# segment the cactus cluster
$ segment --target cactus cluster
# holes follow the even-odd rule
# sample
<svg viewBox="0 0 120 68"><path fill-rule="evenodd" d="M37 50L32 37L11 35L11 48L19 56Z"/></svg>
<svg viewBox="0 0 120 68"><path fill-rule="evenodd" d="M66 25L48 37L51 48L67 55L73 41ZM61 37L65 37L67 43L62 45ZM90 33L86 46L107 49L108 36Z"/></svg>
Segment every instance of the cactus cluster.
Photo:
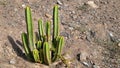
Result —
<svg viewBox="0 0 120 68"><path fill-rule="evenodd" d="M43 21L40 19L38 22L38 36L35 36L34 32L33 31L33 25L32 20L31 11L30 7L26 7L25 9L26 23L27 29L27 33L23 32L21 35L24 49L25 53L25 54L29 60L36 62L37 62L49 65L50 64L55 61L59 59L59 56L61 56L61 52L64 44L64 37L60 36L59 35L59 24L58 11L58 7L56 4L53 9L53 33L51 33L51 22L47 21L45 24L45 29L43 26Z"/></svg>

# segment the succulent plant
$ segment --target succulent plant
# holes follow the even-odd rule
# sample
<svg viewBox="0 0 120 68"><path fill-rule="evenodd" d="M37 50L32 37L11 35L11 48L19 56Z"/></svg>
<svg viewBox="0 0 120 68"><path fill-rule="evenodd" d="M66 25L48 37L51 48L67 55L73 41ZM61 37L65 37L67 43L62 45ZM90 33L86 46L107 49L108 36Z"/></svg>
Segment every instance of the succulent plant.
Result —
<svg viewBox="0 0 120 68"><path fill-rule="evenodd" d="M50 64L53 62L54 62L59 59L59 56L61 56L61 52L63 48L64 42L64 37L60 36L59 35L60 31L59 33L59 24L58 9L58 5L55 5L53 11L53 32L52 34L54 35L51 35L51 22L47 21L45 27L45 31L43 25L43 21L40 19L38 22L38 36L39 37L35 36L33 29L33 28L32 18L31 11L30 7L26 7L25 9L26 23L27 29L27 33L23 32L21 35L24 49L25 53L25 54L29 60L36 62L37 62L49 65ZM35 38L36 37L39 39L37 41Z"/></svg>

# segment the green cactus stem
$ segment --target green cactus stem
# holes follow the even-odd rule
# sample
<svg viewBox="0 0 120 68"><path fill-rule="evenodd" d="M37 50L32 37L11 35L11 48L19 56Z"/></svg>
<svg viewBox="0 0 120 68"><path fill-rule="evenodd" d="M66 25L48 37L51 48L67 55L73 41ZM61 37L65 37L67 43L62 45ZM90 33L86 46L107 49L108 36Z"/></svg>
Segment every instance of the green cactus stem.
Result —
<svg viewBox="0 0 120 68"><path fill-rule="evenodd" d="M51 26L50 27L51 23L49 22L47 22L46 25L46 30L47 42L51 43L50 42L50 38L51 34L50 36Z"/></svg>
<svg viewBox="0 0 120 68"><path fill-rule="evenodd" d="M33 53L34 61L37 62L41 62L40 59L39 55L39 51L36 49L35 49L31 52Z"/></svg>
<svg viewBox="0 0 120 68"><path fill-rule="evenodd" d="M56 5L54 6L53 15L53 39L55 39L59 34L59 24L58 11L58 5Z"/></svg>
<svg viewBox="0 0 120 68"><path fill-rule="evenodd" d="M50 63L51 65L51 59L50 54L50 50L48 42L44 42L43 47L43 53L44 59L44 63L49 65Z"/></svg>
<svg viewBox="0 0 120 68"><path fill-rule="evenodd" d="M31 58L31 52L29 48L28 42L27 35L26 33L22 33L21 36L22 37L23 47L25 51L25 55L29 58Z"/></svg>
<svg viewBox="0 0 120 68"><path fill-rule="evenodd" d="M57 44L56 45L54 56L52 60L53 62L57 60L58 60L59 56L60 54L61 56L61 52L63 48L64 42L64 37L58 36L56 39Z"/></svg>
<svg viewBox="0 0 120 68"><path fill-rule="evenodd" d="M39 40L43 41L44 32L43 25L43 21L41 19L38 21L38 25L39 37L40 37Z"/></svg>
<svg viewBox="0 0 120 68"><path fill-rule="evenodd" d="M44 61L44 55L43 57L44 53L43 55L43 49L40 49L39 52L39 54L41 62L42 64Z"/></svg>
<svg viewBox="0 0 120 68"><path fill-rule="evenodd" d="M36 48L39 50L42 48L42 41L38 41L37 44Z"/></svg>
<svg viewBox="0 0 120 68"><path fill-rule="evenodd" d="M29 47L30 45L30 49L32 52L34 48L34 44L33 40L34 42L33 35L33 27L32 20L31 11L30 7L26 7L25 13L26 15L25 14L26 18L27 30L28 41Z"/></svg>

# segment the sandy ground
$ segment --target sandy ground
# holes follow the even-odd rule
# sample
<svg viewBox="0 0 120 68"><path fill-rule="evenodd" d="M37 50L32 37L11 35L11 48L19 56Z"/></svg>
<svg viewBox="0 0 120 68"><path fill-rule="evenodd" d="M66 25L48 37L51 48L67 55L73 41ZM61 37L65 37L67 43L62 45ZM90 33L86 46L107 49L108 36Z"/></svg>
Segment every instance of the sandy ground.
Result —
<svg viewBox="0 0 120 68"><path fill-rule="evenodd" d="M52 22L52 15L53 11L52 10L54 5L57 4L59 5L59 14L61 25L60 23L61 29L60 34L65 37L65 45L63 50L63 54L67 54L71 63L70 66L72 68L120 68L120 0L69 0L0 0L0 68L50 68L48 67L55 68L66 68L63 63L54 63L49 66L37 63L34 63L27 60L24 54L23 47L22 49L21 34L22 32L26 32L26 28L25 17L24 9L26 5L31 6L34 25L34 31L37 31L37 23L38 19L43 19L44 21L51 20Z"/></svg>

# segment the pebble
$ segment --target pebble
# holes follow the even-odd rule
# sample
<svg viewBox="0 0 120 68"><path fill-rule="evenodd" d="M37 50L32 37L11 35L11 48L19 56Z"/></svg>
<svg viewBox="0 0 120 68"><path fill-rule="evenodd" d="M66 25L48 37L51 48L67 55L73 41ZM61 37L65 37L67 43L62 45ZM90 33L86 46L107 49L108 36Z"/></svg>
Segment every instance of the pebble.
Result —
<svg viewBox="0 0 120 68"><path fill-rule="evenodd" d="M120 47L120 43L118 43L119 48Z"/></svg>
<svg viewBox="0 0 120 68"><path fill-rule="evenodd" d="M86 52L82 52L82 53L77 54L77 60L83 64L84 66L92 68L91 67L93 66L93 62L89 60L87 60L88 56L87 58L88 54Z"/></svg>
<svg viewBox="0 0 120 68"><path fill-rule="evenodd" d="M46 17L50 19L53 17L49 14L45 14Z"/></svg>
<svg viewBox="0 0 120 68"><path fill-rule="evenodd" d="M112 37L114 36L110 31L109 35Z"/></svg>
<svg viewBox="0 0 120 68"><path fill-rule="evenodd" d="M75 29L73 27L69 27L70 31L71 30Z"/></svg>
<svg viewBox="0 0 120 68"><path fill-rule="evenodd" d="M10 60L9 63L11 64L15 64L16 62L16 60L14 58Z"/></svg>
<svg viewBox="0 0 120 68"><path fill-rule="evenodd" d="M115 42L116 40L114 36L111 32L109 32L109 36L111 41Z"/></svg>
<svg viewBox="0 0 120 68"><path fill-rule="evenodd" d="M78 61L79 61L83 62L87 60L86 57L87 59L88 53L87 52L83 52L78 54L77 53L77 57Z"/></svg>
<svg viewBox="0 0 120 68"><path fill-rule="evenodd" d="M95 1L88 1L87 4L93 8L98 8L98 6L93 2Z"/></svg>
<svg viewBox="0 0 120 68"><path fill-rule="evenodd" d="M75 11L72 11L72 14L75 14Z"/></svg>
<svg viewBox="0 0 120 68"><path fill-rule="evenodd" d="M88 67L89 67L89 64L86 62L82 62L83 64L84 65Z"/></svg>
<svg viewBox="0 0 120 68"><path fill-rule="evenodd" d="M59 0L57 0L57 4L62 5L62 2Z"/></svg>
<svg viewBox="0 0 120 68"><path fill-rule="evenodd" d="M24 4L21 5L23 6L21 7L26 8L26 5Z"/></svg>

